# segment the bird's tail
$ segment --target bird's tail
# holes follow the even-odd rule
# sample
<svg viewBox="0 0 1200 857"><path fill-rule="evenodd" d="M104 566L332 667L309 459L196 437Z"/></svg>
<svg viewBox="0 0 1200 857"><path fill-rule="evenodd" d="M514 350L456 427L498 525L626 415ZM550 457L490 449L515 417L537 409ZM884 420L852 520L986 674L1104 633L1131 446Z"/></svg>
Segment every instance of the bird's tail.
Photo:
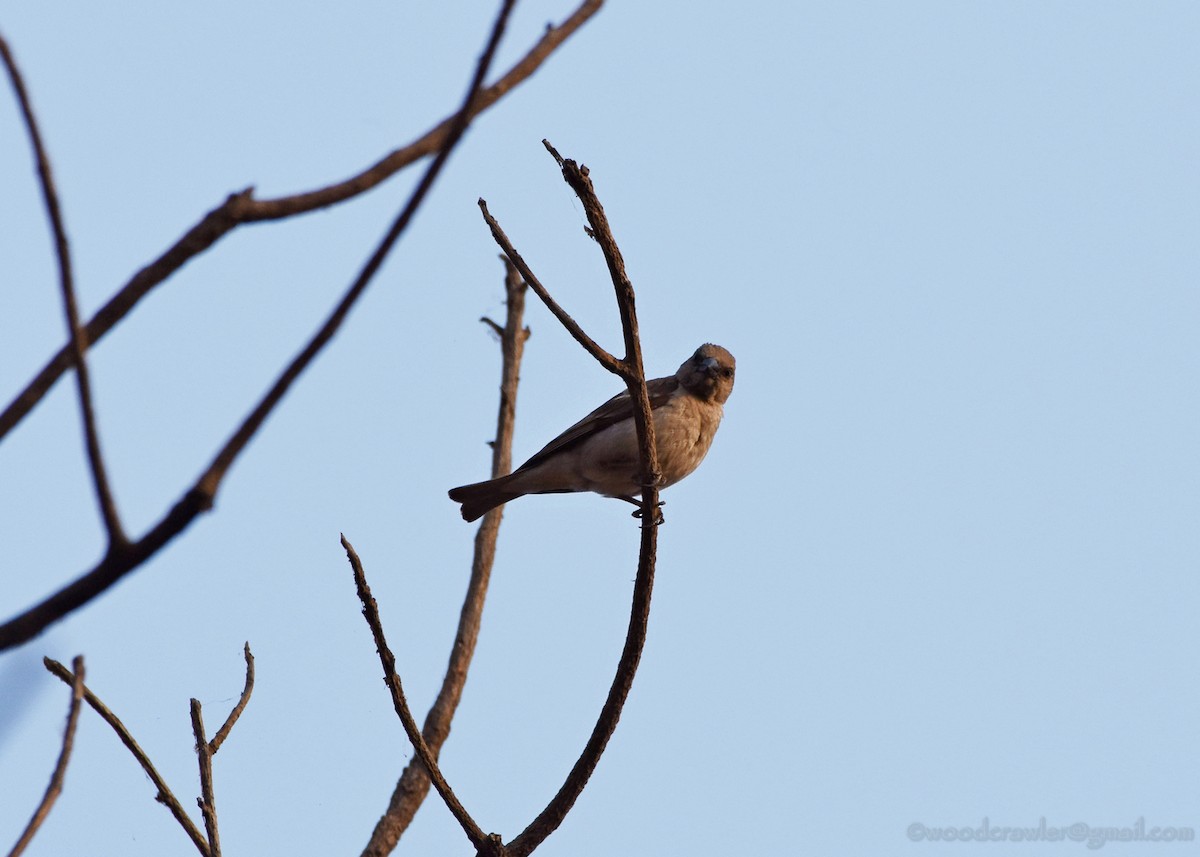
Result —
<svg viewBox="0 0 1200 857"><path fill-rule="evenodd" d="M453 488L448 492L450 499L461 504L461 513L464 520L468 522L475 521L494 508L518 497L523 496L524 492L514 489L511 484L512 475L487 481Z"/></svg>

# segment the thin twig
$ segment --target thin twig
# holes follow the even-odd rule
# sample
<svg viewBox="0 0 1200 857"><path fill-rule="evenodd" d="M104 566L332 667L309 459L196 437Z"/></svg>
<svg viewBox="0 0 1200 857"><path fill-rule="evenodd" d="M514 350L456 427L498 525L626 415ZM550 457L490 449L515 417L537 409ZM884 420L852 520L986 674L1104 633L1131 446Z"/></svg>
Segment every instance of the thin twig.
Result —
<svg viewBox="0 0 1200 857"><path fill-rule="evenodd" d="M196 743L195 749L197 754L201 787L201 796L197 798L197 804L202 813L211 857L220 857L220 843L213 785L212 764L212 750L206 738L203 724L201 703L193 697L190 701L190 716Z"/></svg>
<svg viewBox="0 0 1200 857"><path fill-rule="evenodd" d="M84 699L109 725L132 754L157 789L156 800L165 805L196 846L202 857L209 857L208 846L204 836L192 821L144 752L117 716L89 689L85 686L83 690ZM43 658L44 665L54 675L69 684L75 683L75 675L60 663L49 658Z"/></svg>
<svg viewBox="0 0 1200 857"><path fill-rule="evenodd" d="M434 786L477 850L481 850L489 843L497 844L497 837L486 836L458 800L440 772L432 752L426 743L404 699L401 683L395 669L395 659L386 643L375 602L370 593L360 561L349 542L342 535L342 543L350 558L364 613L374 635L395 708ZM510 16L515 0L504 0L498 14L487 46L479 61L475 76L455 126L446 145L431 168L431 173L448 154L450 146L460 137L469 121L469 112L481 86Z"/></svg>
<svg viewBox="0 0 1200 857"><path fill-rule="evenodd" d="M295 357L214 458L203 474L157 525L140 541L112 549L95 568L38 604L0 626L0 651L20 644L106 590L185 529L200 512L209 510L225 474L290 388L333 337L411 221L470 122L473 106L506 22L513 0L505 0L457 117L438 152L398 216L347 292L314 336Z"/></svg>
<svg viewBox="0 0 1200 857"><path fill-rule="evenodd" d="M562 168L564 176L583 202L593 236L602 247L613 282L626 346L626 359L617 361L601 349L556 304L509 243L481 200L481 207L498 243L542 300L571 334L606 368L624 378L633 402L643 480L643 509L657 509L659 464L642 360L633 290L619 251L585 168L563 158L546 142L547 148ZM639 560L626 639L609 692L586 746L555 796L522 833L505 846L508 857L527 857L561 824L587 783L615 729L634 679L646 637L656 558L658 519L653 513L642 516Z"/></svg>
<svg viewBox="0 0 1200 857"><path fill-rule="evenodd" d="M209 743L208 747L211 755L216 754L238 720L248 703L253 690L255 678L254 659L247 641L244 646L244 655L246 663L246 671L245 684L239 700L213 738Z"/></svg>
<svg viewBox="0 0 1200 857"><path fill-rule="evenodd" d="M44 202L54 241L65 318L68 331L70 352L76 367L78 392L85 442L94 489L110 545L122 544L126 541L111 489L100 445L88 366L85 355L88 344L81 329L73 278L70 249L49 157L44 145L34 111L20 71L6 41L0 35L0 54L7 69L29 138L37 169Z"/></svg>
<svg viewBox="0 0 1200 857"><path fill-rule="evenodd" d="M582 167L572 160L562 158L549 142L544 140L544 144L561 167L564 178L581 200L591 227L591 234L602 250L614 288L625 345L625 356L622 363L626 371L622 373L632 398L639 403L633 412L643 460L642 483L645 495L647 487L654 487L654 497L644 496L645 509L657 509L657 487L661 481L655 443L653 422L650 418L650 407L641 350L634 289L625 268L624 261L586 167Z"/></svg>
<svg viewBox="0 0 1200 857"><path fill-rule="evenodd" d="M361 561L353 547L343 534L341 541L351 564L358 594L366 620L372 632L394 707L417 754L439 794L477 850L483 847L488 838L460 802L442 774L432 753L415 721L403 692L401 680L396 670L395 658L386 641L376 602L367 583Z"/></svg>
<svg viewBox="0 0 1200 857"><path fill-rule="evenodd" d="M24 851L48 816L53 806L63 789L66 770L73 748L73 744L84 692L84 661L82 656L76 656L73 661L73 678L71 682L72 691L64 734L59 757L44 795L22 834L7 857L19 857Z"/></svg>
<svg viewBox="0 0 1200 857"><path fill-rule="evenodd" d="M204 252L240 225L253 222L283 219L350 200L375 187L418 160L441 151L458 117L455 113L406 146L393 151L357 175L324 188L269 200L255 200L251 188L231 195L202 218L160 256L137 272L85 325L86 341L94 345L133 309L143 297L196 256ZM548 57L601 8L604 0L586 0L558 26L548 26L540 40L496 82L480 92L472 107L471 118L479 115L532 75ZM60 349L0 415L0 439L4 436L39 403L74 360L69 346Z"/></svg>
<svg viewBox="0 0 1200 857"><path fill-rule="evenodd" d="M471 574L460 615L458 627L441 689L426 716L421 733L435 759L449 735L451 722L461 698L476 645L496 548L503 506L485 515L476 534ZM482 320L500 334L502 358L500 397L491 473L492 479L508 474L512 468L512 445L520 367L529 329L522 326L526 286L511 263L502 255L506 269L506 318L503 328L488 319ZM376 825L362 857L385 857L392 852L428 793L430 782L425 766L415 757L404 769L393 792L387 810Z"/></svg>
<svg viewBox="0 0 1200 857"><path fill-rule="evenodd" d="M513 245L497 221L491 214L485 200L480 197L478 204L495 241L531 288L566 329L603 367L625 379L627 373L621 361L594 341L568 313L556 302Z"/></svg>

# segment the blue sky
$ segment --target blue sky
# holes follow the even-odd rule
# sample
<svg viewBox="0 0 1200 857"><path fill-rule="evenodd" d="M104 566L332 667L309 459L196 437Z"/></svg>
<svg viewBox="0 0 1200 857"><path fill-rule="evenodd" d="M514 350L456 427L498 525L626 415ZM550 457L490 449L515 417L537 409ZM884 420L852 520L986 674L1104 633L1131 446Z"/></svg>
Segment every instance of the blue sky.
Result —
<svg viewBox="0 0 1200 857"><path fill-rule="evenodd" d="M256 696L214 765L226 852L358 853L411 752L391 709L337 535L344 531L363 557L414 707L423 712L441 679L468 570L471 537L444 490L486 476L498 385L498 349L477 318L503 316L502 266L474 201L481 195L540 278L596 339L616 350L620 333L602 257L583 233L584 215L539 140L590 166L637 290L647 370L666 375L705 340L736 354L739 380L708 461L668 492L649 642L619 729L579 805L539 854L918 853L951 846L910 842L908 826L1071 826L1199 826L1200 407L1199 11L1192 3L766 3L741 12L692 4L610 4L526 85L475 124L415 223L341 333L230 472L213 512L101 600L0 662L0 840L14 838L40 795L58 749L67 693L39 664L84 653L91 685L125 720L187 806L198 791L186 701L195 695L217 723L241 689L243 640L257 654ZM340 180L422 131L457 105L495 10L489 3L8 5L0 24L23 66L57 172L86 313L233 190L276 196ZM412 171L357 201L295 220L241 229L162 286L94 350L92 362L103 442L127 528L141 534L181 492L350 282L416 180ZM623 643L638 537L625 505L588 496L527 497L508 506L478 653L443 761L448 778L483 827L513 837L555 792L590 732ZM0 447L0 605L8 616L91 566L102 549L70 384L63 383ZM0 393L6 403L63 340L52 256L18 118L7 95L0 110ZM108 728L85 712L65 794L29 853L161 854L192 848ZM518 461L619 388L531 299L515 448ZM469 852L448 811L430 799L399 848L412 854ZM503 68L571 8L563 3L521 3L498 61ZM1046 853L1053 846L1007 843L1004 854ZM1196 854L1196 843L1135 849Z"/></svg>

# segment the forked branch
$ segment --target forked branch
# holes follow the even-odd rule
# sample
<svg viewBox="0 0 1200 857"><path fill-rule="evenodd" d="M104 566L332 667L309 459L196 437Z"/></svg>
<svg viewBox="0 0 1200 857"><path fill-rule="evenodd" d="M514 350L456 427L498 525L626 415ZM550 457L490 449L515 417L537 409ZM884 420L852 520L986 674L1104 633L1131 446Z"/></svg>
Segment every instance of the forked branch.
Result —
<svg viewBox="0 0 1200 857"><path fill-rule="evenodd" d="M191 717L200 771L201 796L197 801L204 820L207 836L199 830L153 765L147 755L117 716L83 683L82 658L76 658L73 671L67 669L60 663L49 658L44 659L45 666L52 674L76 688L79 698L86 701L109 725L138 762L157 789L156 800L165 805L204 857L221 857L212 776L212 759L245 709L254 686L254 663L248 642L244 647L246 666L245 686L236 705L212 741L205 740L200 702L192 698L190 705ZM73 723L69 723L68 731L73 733Z"/></svg>
<svg viewBox="0 0 1200 857"><path fill-rule="evenodd" d="M138 744L121 721L91 690L83 686L83 698L111 727L145 772L157 790L155 799L168 809L203 857L210 857L207 841L153 765L145 752ZM44 664L51 673L65 682L73 685L77 676L60 663L49 658L44 658Z"/></svg>
<svg viewBox="0 0 1200 857"><path fill-rule="evenodd" d="M333 337L408 226L472 118L482 86L514 1L505 0L494 24L488 44L480 58L466 96L438 152L387 233L342 298L315 335L286 368L220 450L207 469L166 514L140 541L113 546L97 566L64 588L0 626L0 650L20 644L94 598L135 569L191 524L199 514L211 508L219 487L228 470L291 387Z"/></svg>
<svg viewBox="0 0 1200 857"><path fill-rule="evenodd" d="M185 232L175 244L140 270L86 323L84 330L87 343L94 344L123 319L142 298L195 257L209 249L230 232L243 224L284 219L350 200L383 183L404 168L443 149L459 116L454 113L407 145L393 151L354 176L323 188L272 199L256 200L250 188L230 195ZM531 76L569 37L587 22L603 6L603 0L585 0L560 25L548 26L540 40L497 81L481 91L471 107L470 119L482 113ZM58 351L0 415L0 439L30 412L74 361L70 344Z"/></svg>
<svg viewBox="0 0 1200 857"><path fill-rule="evenodd" d="M624 378L633 402L643 480L643 509L652 510L658 506L659 465L641 352L633 289L624 267L624 263L586 168L564 159L547 142L546 146L562 168L564 177L583 202L592 234L604 253L613 282L625 342L626 358L618 360L594 342L548 293L480 200L480 207L497 243L554 315L602 366ZM509 857L527 857L560 825L580 795L614 731L633 682L646 637L656 558L658 519L654 514L645 514L642 521L639 561L626 640L609 693L586 746L555 796L523 832L504 847Z"/></svg>
<svg viewBox="0 0 1200 857"><path fill-rule="evenodd" d="M471 572L449 661L441 688L425 719L422 734L433 757L437 757L450 732L450 725L462 695L478 637L503 511L503 505L485 515L476 534ZM489 319L480 319L499 335L502 355L500 397L495 438L492 442L492 479L508 474L512 468L512 446L520 368L529 328L523 326L525 284L509 260L502 256L505 265L506 317L503 327ZM386 811L377 823L362 857L385 857L392 852L428 793L430 781L426 768L415 756L406 766L397 783Z"/></svg>

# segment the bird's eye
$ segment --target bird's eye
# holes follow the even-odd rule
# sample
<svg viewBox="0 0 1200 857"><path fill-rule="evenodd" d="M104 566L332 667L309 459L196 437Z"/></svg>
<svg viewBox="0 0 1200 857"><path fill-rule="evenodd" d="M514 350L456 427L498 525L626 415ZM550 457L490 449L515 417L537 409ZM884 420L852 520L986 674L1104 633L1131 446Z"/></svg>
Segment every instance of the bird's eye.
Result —
<svg viewBox="0 0 1200 857"><path fill-rule="evenodd" d="M733 373L733 370L727 367L722 369L721 374L727 378L732 377Z"/></svg>

